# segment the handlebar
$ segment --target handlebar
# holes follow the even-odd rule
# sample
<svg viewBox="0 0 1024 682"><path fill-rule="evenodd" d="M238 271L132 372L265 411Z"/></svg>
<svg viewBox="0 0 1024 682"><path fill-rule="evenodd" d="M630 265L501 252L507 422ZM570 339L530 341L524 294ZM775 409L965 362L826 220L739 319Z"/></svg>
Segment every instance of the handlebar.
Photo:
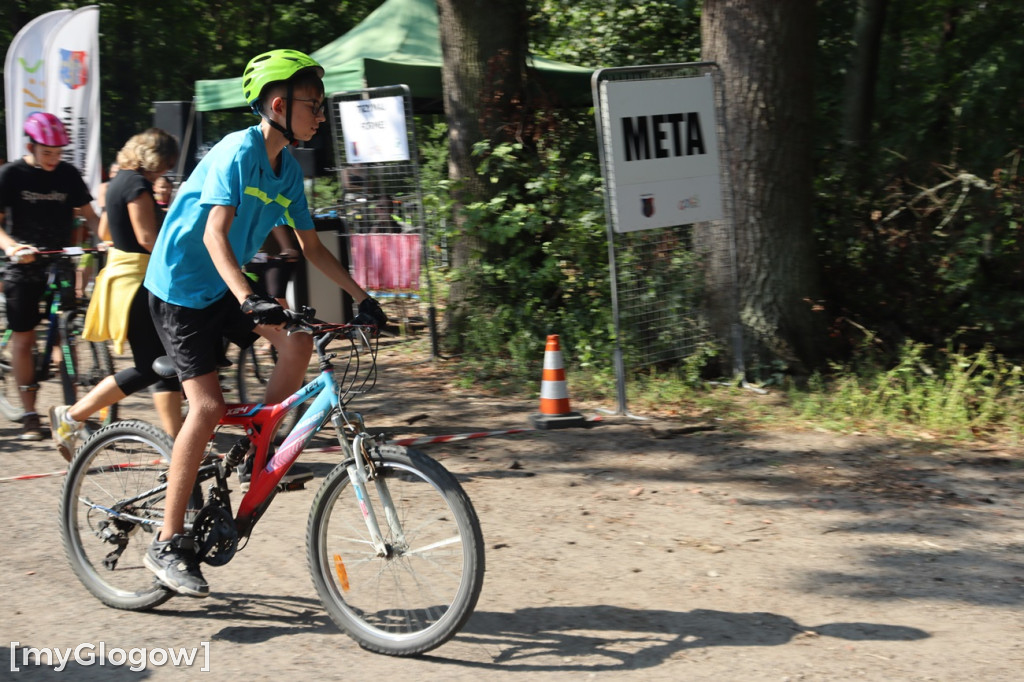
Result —
<svg viewBox="0 0 1024 682"><path fill-rule="evenodd" d="M20 264L26 262L26 257L31 256L34 258L42 256L58 256L69 257L79 256L89 253L95 253L107 251L105 248L88 248L76 246L53 250L38 250L34 246L26 244L20 244L23 248L16 250L14 253L7 256L11 262Z"/></svg>

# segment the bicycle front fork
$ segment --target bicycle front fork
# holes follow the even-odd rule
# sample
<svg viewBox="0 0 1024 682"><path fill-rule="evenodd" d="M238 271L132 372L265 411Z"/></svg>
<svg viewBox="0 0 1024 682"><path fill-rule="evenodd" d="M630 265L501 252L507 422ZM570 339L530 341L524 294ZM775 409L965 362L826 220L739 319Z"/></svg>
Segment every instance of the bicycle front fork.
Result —
<svg viewBox="0 0 1024 682"><path fill-rule="evenodd" d="M367 443L374 444L376 440L360 429L348 444L352 458L347 471L371 540L378 556L387 558L393 555L396 549L402 550L406 545L405 536L386 481L379 473L367 452ZM367 493L367 483L372 480L390 532L390 542L384 537L376 513ZM338 414L335 418L335 426L342 427L342 416ZM357 416L359 426L362 427L362 420ZM344 432L339 428L339 434Z"/></svg>

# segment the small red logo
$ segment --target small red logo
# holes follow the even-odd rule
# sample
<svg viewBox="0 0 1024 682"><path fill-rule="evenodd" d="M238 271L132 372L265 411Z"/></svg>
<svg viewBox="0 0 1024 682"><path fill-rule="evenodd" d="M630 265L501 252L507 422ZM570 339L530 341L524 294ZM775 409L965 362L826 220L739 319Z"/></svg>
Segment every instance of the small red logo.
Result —
<svg viewBox="0 0 1024 682"><path fill-rule="evenodd" d="M654 194L647 194L640 197L641 201L642 214L648 218L653 216L655 212L654 201Z"/></svg>

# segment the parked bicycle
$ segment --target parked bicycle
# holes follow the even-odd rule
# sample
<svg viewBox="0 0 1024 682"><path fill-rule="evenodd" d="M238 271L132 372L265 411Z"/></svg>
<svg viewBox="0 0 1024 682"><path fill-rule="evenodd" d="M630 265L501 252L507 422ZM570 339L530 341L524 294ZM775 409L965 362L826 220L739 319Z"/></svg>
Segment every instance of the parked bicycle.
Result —
<svg viewBox="0 0 1024 682"><path fill-rule="evenodd" d="M91 342L81 339L84 316L80 310L75 290L76 268L74 258L85 253L82 248L71 247L58 251L38 252L36 257L44 260L47 286L43 304L47 312L41 337L42 351L37 347L35 353L35 379L37 383L52 378L55 349L59 356L57 371L61 380L63 403L74 404L79 386L87 391L115 370L109 347L105 342ZM6 326L6 305L3 306L5 331L0 336L0 413L9 420L20 422L23 416L18 384L14 377L8 346L12 333ZM109 424L117 419L117 406L113 405L102 412L101 418L102 424Z"/></svg>
<svg viewBox="0 0 1024 682"><path fill-rule="evenodd" d="M422 451L386 444L383 435L370 435L360 414L346 409L353 397L370 391L376 380L377 343L359 326L320 323L307 307L289 323L289 330L312 333L320 373L280 404L229 404L220 427L240 427L246 433L221 455L212 444L200 469L185 526L195 539L199 560L214 567L228 563L243 546L281 487L282 478L315 434L332 423L342 455L313 498L306 531L308 565L321 602L334 622L364 648L387 655L416 655L440 646L458 632L475 608L484 576L484 546L479 522L470 500L454 476ZM62 492L60 519L65 552L82 584L105 605L121 609L146 611L175 596L143 567L143 556L163 522L166 474L173 443L158 427L130 419L98 430L81 446L69 470ZM248 452L255 459L250 487L232 513L229 479ZM271 445L285 415L307 400L312 401L303 417L274 451Z"/></svg>

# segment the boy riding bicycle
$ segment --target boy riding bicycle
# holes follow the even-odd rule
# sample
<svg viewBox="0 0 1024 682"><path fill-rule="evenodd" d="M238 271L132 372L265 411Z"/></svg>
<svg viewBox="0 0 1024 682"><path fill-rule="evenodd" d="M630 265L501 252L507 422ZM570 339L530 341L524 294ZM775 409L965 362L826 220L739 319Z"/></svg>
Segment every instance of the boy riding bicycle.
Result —
<svg viewBox="0 0 1024 682"><path fill-rule="evenodd" d="M278 362L268 381L265 400L269 403L281 401L300 387L312 350L312 340L304 334L289 335L281 328L286 319L283 307L271 298L254 294L240 264L250 261L274 226L284 224L293 228L304 257L351 295L359 305L359 323L383 325L387 319L374 299L370 298L318 238L307 206L301 167L287 149L292 142L310 140L325 117L323 68L306 54L292 50L275 50L253 57L242 76L246 100L261 119L259 124L229 135L213 147L179 189L153 249L144 285L150 291L150 308L163 345L174 362L190 408L174 444L169 472L163 527L146 554L145 563L166 586L185 595L206 597L210 590L199 569L191 537L184 536L184 518L191 491L208 442L225 409L218 373L222 337L246 348L260 334L278 349Z"/></svg>
<svg viewBox="0 0 1024 682"><path fill-rule="evenodd" d="M51 113L37 112L28 116L23 127L28 138L27 155L0 167L0 244L9 259L3 276L8 328L13 332L10 346L13 370L24 410L22 440L42 440L44 436L36 409L36 380L33 353L35 346L35 328L43 318L40 303L47 289L45 266L37 256L40 251L57 250L75 243L75 209L84 218L90 230L95 231L98 219L91 205L92 197L79 171L72 165L61 160L62 148L70 142L62 122ZM75 282L73 266L70 281Z"/></svg>

